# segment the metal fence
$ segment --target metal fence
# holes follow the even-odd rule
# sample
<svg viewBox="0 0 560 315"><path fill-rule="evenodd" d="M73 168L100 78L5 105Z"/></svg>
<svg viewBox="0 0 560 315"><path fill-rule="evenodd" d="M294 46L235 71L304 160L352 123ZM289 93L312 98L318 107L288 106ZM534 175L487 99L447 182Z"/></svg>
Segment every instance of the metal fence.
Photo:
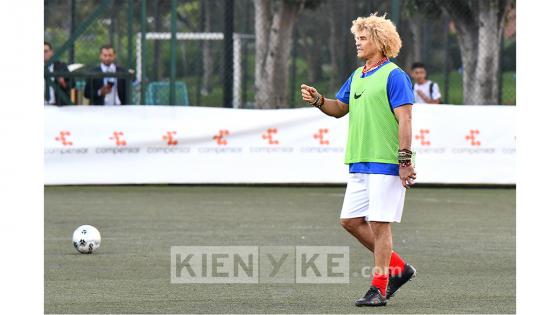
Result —
<svg viewBox="0 0 560 315"><path fill-rule="evenodd" d="M118 76L127 82L128 103L153 105L230 106L244 108L262 107L257 91L262 90L262 64L257 64L258 56L255 37L279 26L281 36L289 28L289 34L279 40L279 46L268 53L279 53L279 74L271 89L280 91L278 104L272 107L296 107L305 106L299 98L299 84L305 82L315 86L328 97L333 97L352 71L362 63L356 59L353 37L349 30L353 19L374 12L386 13L397 26L403 42L403 47L395 62L408 72L413 62L420 61L426 65L430 79L439 84L443 103L456 104L472 103L486 104L485 92L473 89L464 81L465 75L471 80L481 80L473 73L466 73L460 38L462 28L461 19L477 18L475 10L482 10L475 0L448 0L459 4L453 7L436 0L382 0L373 1L313 0L149 0L45 0L45 40L52 43L56 59L70 65L71 75L66 75L74 91L67 94L73 104L87 104L92 102L84 96L84 89L88 80L98 77ZM507 6L501 36L488 37L488 47L498 47L497 104L515 104L515 1ZM117 55L116 64L129 71L118 74L92 74L91 70L100 66L99 48L106 44L112 44ZM44 77L52 79L61 74L46 72ZM276 25L274 18L285 17L284 21ZM45 80L58 91L55 81ZM260 5L268 10L264 16ZM484 49L486 42L477 44Z"/></svg>

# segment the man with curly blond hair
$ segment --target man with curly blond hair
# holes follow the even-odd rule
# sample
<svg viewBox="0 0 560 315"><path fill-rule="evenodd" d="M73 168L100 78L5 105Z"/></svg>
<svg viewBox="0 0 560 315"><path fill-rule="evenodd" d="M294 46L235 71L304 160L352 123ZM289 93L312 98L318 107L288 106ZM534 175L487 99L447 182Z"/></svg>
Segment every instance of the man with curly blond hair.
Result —
<svg viewBox="0 0 560 315"><path fill-rule="evenodd" d="M396 57L401 47L401 40L394 24L384 16L373 14L367 17L360 17L353 21L351 31L355 38L358 58L365 60L365 65L355 70L341 88L334 99L326 99L313 87L302 84L301 91L303 100L315 106L327 115L339 118L349 113L349 128L345 160L349 167L349 178L340 217L341 225L374 254L374 271L371 285L365 296L356 301L356 306L385 306L389 298L404 284L416 275L416 270L402 259L392 248L391 222L400 222L402 214L406 189L415 183L416 175L412 162L411 139L411 120L414 98L411 81L406 73L388 59Z"/></svg>

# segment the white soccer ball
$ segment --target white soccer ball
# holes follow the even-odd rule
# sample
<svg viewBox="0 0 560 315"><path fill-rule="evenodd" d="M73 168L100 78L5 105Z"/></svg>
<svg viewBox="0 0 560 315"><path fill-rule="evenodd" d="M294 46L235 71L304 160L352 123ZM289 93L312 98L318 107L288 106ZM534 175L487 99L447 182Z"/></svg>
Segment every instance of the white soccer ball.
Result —
<svg viewBox="0 0 560 315"><path fill-rule="evenodd" d="M100 232L94 227L90 225L81 225L74 231L72 239L73 240L73 244L77 251L83 254L90 254L97 249L100 245L101 239Z"/></svg>

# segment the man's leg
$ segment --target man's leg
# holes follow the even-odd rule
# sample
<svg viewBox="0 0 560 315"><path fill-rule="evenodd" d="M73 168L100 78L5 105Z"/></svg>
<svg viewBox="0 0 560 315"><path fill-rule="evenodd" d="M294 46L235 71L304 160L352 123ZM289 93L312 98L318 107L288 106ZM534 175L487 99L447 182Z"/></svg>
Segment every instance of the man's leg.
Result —
<svg viewBox="0 0 560 315"><path fill-rule="evenodd" d="M375 261L375 272L383 274L389 274L389 266L391 258L392 248L392 234L391 227L390 223L386 222L370 222L371 224L375 247L377 249L374 253Z"/></svg>
<svg viewBox="0 0 560 315"><path fill-rule="evenodd" d="M384 222L368 222L367 224L370 229L373 242L373 246L376 250L373 252L374 260L374 274L370 289L366 293L363 297L357 300L355 304L357 306L383 306L387 304L386 300L387 288L389 280L389 264L391 259L392 247L392 239L390 223ZM371 243L371 240L364 240L365 243Z"/></svg>
<svg viewBox="0 0 560 315"><path fill-rule="evenodd" d="M385 284L379 283L372 281L372 285L364 297L355 302L357 306L380 306L385 305L385 295L390 296L390 288L394 293L407 279L394 285L393 279L397 276L392 273L392 270L401 270L404 263L396 253L392 252L392 237L389 223L377 222L368 222L368 219L375 220L378 213L371 211L371 207L386 209L385 205L383 201L379 201L380 196L386 197L387 193L378 187L384 187L387 185L373 185L377 188L373 194L369 182L370 174L355 173L350 175L341 212L341 217L340 222L342 226L367 248L372 252L376 262L386 266L384 275L387 279L391 275L391 281L385 279ZM377 238L381 238L380 242L389 240L389 244L385 244L385 257L380 258L376 257L376 236L378 234ZM400 213L396 213L386 221L392 221L400 222ZM384 230L377 232L374 230L380 225L385 226ZM384 288L382 296L380 288ZM374 281L380 281L375 276ZM380 221L385 221L383 216ZM388 232L390 237L385 237ZM371 202L376 199L378 202ZM401 266L397 266L400 261Z"/></svg>
<svg viewBox="0 0 560 315"><path fill-rule="evenodd" d="M374 248L374 242L372 230L365 218L369 208L369 178L368 174L354 173L350 173L344 199L343 205L341 210L340 223L345 229L355 237L367 248L373 252Z"/></svg>
<svg viewBox="0 0 560 315"><path fill-rule="evenodd" d="M363 216L358 218L348 218L340 220L341 225L363 245L373 253L375 248L374 225L375 222L367 222ZM405 262L395 251L391 251L389 262L389 276L396 276L400 275L404 268ZM377 223L383 223L382 221Z"/></svg>
<svg viewBox="0 0 560 315"><path fill-rule="evenodd" d="M378 274L378 277L382 279L388 274L390 278L385 292L387 298L390 298L399 288L410 280L416 273L415 269L404 261L397 253L392 250L392 232L390 222L400 222L404 205L405 189L402 185L398 176L372 174L369 179L371 187L370 191L370 211L367 216L370 221L375 240L375 270ZM382 280L379 286L384 286ZM374 274L374 280L372 283L376 282Z"/></svg>
<svg viewBox="0 0 560 315"><path fill-rule="evenodd" d="M371 222L376 250L374 253L375 261L374 276L372 284L378 288L383 296L386 296L386 290L389 277L389 267L392 251L392 236L390 223L386 222Z"/></svg>
<svg viewBox="0 0 560 315"><path fill-rule="evenodd" d="M359 217L357 218L345 218L340 220L341 225L361 243L373 253L375 246L374 240L375 241L373 232L371 227L369 223L365 219L365 217Z"/></svg>

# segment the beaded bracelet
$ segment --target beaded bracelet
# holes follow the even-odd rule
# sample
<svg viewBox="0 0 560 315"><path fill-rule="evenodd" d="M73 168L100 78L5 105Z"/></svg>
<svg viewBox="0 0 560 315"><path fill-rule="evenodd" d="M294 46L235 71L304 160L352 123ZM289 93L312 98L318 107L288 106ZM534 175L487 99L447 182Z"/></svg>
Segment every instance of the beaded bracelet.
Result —
<svg viewBox="0 0 560 315"><path fill-rule="evenodd" d="M315 106L317 106L315 105L319 102L320 98L321 100L320 95L317 95L314 100L314 102L310 105Z"/></svg>
<svg viewBox="0 0 560 315"><path fill-rule="evenodd" d="M406 167L411 165L414 154L411 150L405 149L400 149L398 152L398 161L400 166L402 167Z"/></svg>
<svg viewBox="0 0 560 315"><path fill-rule="evenodd" d="M315 106L318 108L320 108L324 105L325 101L324 97L322 94L321 97L320 104Z"/></svg>

